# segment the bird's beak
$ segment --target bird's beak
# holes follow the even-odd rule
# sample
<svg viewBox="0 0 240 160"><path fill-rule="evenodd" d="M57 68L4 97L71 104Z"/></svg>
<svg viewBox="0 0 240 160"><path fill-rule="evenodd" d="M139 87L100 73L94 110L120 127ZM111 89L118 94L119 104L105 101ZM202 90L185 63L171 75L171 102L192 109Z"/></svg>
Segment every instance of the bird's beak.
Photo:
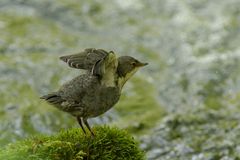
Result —
<svg viewBox="0 0 240 160"><path fill-rule="evenodd" d="M138 63L136 63L136 67L142 67L148 65L148 63L144 63L140 62Z"/></svg>

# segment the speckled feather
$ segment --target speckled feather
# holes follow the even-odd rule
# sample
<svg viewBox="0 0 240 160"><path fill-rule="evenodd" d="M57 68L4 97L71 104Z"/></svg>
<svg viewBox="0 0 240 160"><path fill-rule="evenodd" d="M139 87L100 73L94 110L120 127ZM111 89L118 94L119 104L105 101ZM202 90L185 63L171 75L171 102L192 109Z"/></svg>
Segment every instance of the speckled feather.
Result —
<svg viewBox="0 0 240 160"><path fill-rule="evenodd" d="M72 68L80 69L91 70L95 63L100 60L104 58L104 57L108 55L108 52L104 51L106 50L99 49L89 48L79 53L65 56L61 56L60 59L61 60L65 62Z"/></svg>
<svg viewBox="0 0 240 160"><path fill-rule="evenodd" d="M120 95L120 91L118 87L107 87L101 85L98 77L93 75L88 74L84 74L79 76L64 84L58 91L45 96L43 98L56 107L61 110L69 113L75 116L88 117L94 117L98 116L102 114L111 108L116 104L119 99Z"/></svg>

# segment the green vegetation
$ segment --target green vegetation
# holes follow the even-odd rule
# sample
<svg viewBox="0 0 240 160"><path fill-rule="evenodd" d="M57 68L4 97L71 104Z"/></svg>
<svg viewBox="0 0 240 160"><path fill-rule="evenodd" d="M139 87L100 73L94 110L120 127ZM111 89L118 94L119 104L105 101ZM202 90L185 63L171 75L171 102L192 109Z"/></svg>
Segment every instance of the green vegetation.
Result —
<svg viewBox="0 0 240 160"><path fill-rule="evenodd" d="M40 159L57 160L81 160L85 159L94 160L96 159L101 160L141 160L145 159L144 153L139 147L139 143L134 140L126 131L120 130L114 127L111 128L106 126L98 127L92 128L97 136L93 137L89 134L90 135L84 135L80 128L76 128L70 129L66 131L62 131L54 136L36 136L36 137L17 142L18 143L8 145L4 150L0 151L0 159L11 160L25 159L26 160Z"/></svg>
<svg viewBox="0 0 240 160"><path fill-rule="evenodd" d="M41 17L22 16L18 15L4 14L0 14L0 20L4 25L5 29L0 31L4 45L0 45L0 53L6 53L9 49L13 52L18 52L22 53L23 52L22 48L24 48L32 53L38 51L45 51L46 46L56 46L60 45L64 46L73 47L76 41L76 37L68 33L58 26L50 21L43 20Z"/></svg>
<svg viewBox="0 0 240 160"><path fill-rule="evenodd" d="M124 88L120 101L116 106L117 111L121 117L121 119L114 124L122 126L126 128L131 132L135 134L141 134L149 132L151 128L157 124L162 118L165 114L165 111L161 108L157 102L156 98L156 93L152 84L138 77L134 77L130 80L129 84L126 84L126 91Z"/></svg>

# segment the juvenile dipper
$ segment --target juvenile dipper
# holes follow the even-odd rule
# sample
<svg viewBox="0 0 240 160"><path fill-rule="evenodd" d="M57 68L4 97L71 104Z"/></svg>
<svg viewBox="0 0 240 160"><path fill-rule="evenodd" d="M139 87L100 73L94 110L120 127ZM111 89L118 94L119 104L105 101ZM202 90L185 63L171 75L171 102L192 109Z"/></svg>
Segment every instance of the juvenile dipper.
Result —
<svg viewBox="0 0 240 160"><path fill-rule="evenodd" d="M104 50L100 49L89 48L77 54L69 55L60 57L60 59L67 63L70 67L74 68L88 70L85 74L80 75L62 85L58 91L42 96L41 99L45 99L47 102L61 110L69 113L77 118L77 120L83 131L86 134L83 124L84 123L93 136L95 136L89 125L87 119L89 118L96 117L104 113L114 106L118 101L120 97L122 88L128 79L141 67L147 65L147 63L143 63L130 56L121 56L118 59L113 51L108 52Z"/></svg>

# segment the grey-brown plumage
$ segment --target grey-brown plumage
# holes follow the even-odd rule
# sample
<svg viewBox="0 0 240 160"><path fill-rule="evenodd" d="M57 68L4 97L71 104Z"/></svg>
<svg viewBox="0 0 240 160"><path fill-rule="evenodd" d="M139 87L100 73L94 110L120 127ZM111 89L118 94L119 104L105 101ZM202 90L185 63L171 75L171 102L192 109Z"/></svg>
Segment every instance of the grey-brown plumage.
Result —
<svg viewBox="0 0 240 160"><path fill-rule="evenodd" d="M73 68L80 69L91 70L94 64L98 61L102 59L109 54L109 53L104 50L100 49L89 48L79 53L65 56L61 56L60 59L65 62L71 67Z"/></svg>
<svg viewBox="0 0 240 160"><path fill-rule="evenodd" d="M89 71L85 74L80 75L68 82L62 85L58 91L49 94L41 97L41 98L46 100L49 103L61 110L69 113L76 117L84 133L86 132L83 126L83 122L87 127L93 136L94 135L87 121L88 118L96 117L104 113L114 106L118 101L120 97L122 88L128 79L137 71L139 67L147 65L146 63L142 63L132 57L128 56L122 56L117 59L113 51L107 52L101 49L87 49L80 53L74 55L64 56L60 57L60 59L67 63L72 68L84 69Z"/></svg>

